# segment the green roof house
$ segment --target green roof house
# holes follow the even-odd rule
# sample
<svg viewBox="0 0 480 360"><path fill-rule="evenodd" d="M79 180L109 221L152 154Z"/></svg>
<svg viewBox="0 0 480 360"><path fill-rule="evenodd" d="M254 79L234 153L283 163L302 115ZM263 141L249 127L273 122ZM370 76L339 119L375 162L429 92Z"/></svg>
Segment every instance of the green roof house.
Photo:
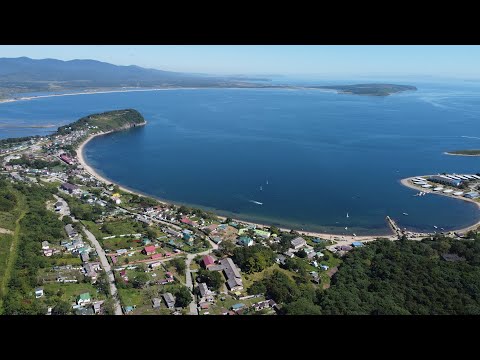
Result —
<svg viewBox="0 0 480 360"><path fill-rule="evenodd" d="M89 292L80 294L78 298L77 299L77 304L79 305L83 305L91 302L91 298Z"/></svg>

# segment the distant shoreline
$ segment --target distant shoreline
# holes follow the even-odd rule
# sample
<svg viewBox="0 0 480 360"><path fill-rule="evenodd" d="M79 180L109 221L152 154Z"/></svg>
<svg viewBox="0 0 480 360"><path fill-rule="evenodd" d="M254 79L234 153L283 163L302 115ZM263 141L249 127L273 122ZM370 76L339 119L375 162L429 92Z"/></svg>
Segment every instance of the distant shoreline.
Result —
<svg viewBox="0 0 480 360"><path fill-rule="evenodd" d="M457 156L464 156L475 157L479 157L480 155L480 154L461 154L446 152L442 153L446 155Z"/></svg>

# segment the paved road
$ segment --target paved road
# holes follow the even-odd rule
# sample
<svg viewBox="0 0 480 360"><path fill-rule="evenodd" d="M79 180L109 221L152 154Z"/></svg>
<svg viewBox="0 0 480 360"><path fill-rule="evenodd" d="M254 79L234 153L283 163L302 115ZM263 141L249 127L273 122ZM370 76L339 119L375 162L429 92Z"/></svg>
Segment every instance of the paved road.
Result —
<svg viewBox="0 0 480 360"><path fill-rule="evenodd" d="M210 244L211 244L212 248L202 252L194 254L188 254L186 260L186 285L190 290L191 291L193 296L193 300L190 304L189 306L190 310L190 315L198 315L197 302L196 304L195 296L193 293L193 284L191 270L190 268L192 260L197 256L200 255L206 255L212 252L213 250L218 249L218 245L211 241L209 237L206 237Z"/></svg>
<svg viewBox="0 0 480 360"><path fill-rule="evenodd" d="M108 276L109 280L110 293L111 293L113 300L114 298L115 315L123 315L121 308L117 295L117 289L116 287L113 273L104 251L95 237L92 233L83 226L82 225L83 230L92 244L94 245L101 262L102 266L105 270Z"/></svg>

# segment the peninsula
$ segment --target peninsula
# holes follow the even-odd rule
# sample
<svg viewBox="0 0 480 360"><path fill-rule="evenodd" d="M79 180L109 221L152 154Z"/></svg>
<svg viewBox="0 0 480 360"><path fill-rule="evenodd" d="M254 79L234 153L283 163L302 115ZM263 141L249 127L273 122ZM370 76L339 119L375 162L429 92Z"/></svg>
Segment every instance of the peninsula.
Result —
<svg viewBox="0 0 480 360"><path fill-rule="evenodd" d="M480 156L480 150L476 149L472 149L470 150L457 150L445 152L445 154L449 155L466 156Z"/></svg>
<svg viewBox="0 0 480 360"><path fill-rule="evenodd" d="M380 96L387 96L396 93L407 91L413 91L418 89L414 86L408 85L382 84L355 84L353 85L343 85L321 86L314 86L311 88L328 89L336 90L340 93L347 94L361 95Z"/></svg>

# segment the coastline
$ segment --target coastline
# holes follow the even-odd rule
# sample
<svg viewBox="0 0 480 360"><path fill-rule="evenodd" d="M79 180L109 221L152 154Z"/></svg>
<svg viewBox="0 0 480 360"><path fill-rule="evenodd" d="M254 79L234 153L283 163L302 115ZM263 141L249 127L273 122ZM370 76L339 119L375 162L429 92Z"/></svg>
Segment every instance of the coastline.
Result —
<svg viewBox="0 0 480 360"><path fill-rule="evenodd" d="M458 154L446 152L443 152L443 154L453 156L458 156L475 157L479 157L480 155L480 154L476 155L472 154Z"/></svg>
<svg viewBox="0 0 480 360"><path fill-rule="evenodd" d="M81 92L68 93L54 94L45 95L27 96L15 98L5 99L0 99L0 104L4 103L8 103L20 101L26 101L44 98L59 97L70 96L85 95L89 95L111 93L117 93L140 92L162 91L167 90L180 90L178 89L192 90L201 89L194 87L165 87L163 88L152 88L130 89L102 90L88 90Z"/></svg>
<svg viewBox="0 0 480 360"><path fill-rule="evenodd" d="M461 197L443 193L444 192L437 192L424 188L418 187L409 181L415 177L405 178L400 180L400 183L404 186L412 189L418 191L423 191L423 192L435 195L440 195L454 199L458 200L462 200L466 202L472 203L476 205L479 210L480 208L480 203L472 199L466 198L462 196ZM466 227L449 231L450 232L467 232L471 230L476 230L480 225L480 219L475 223ZM424 176L432 176L430 175L421 175Z"/></svg>
<svg viewBox="0 0 480 360"><path fill-rule="evenodd" d="M83 152L86 144L92 140L93 138L115 132L115 131L103 132L89 135L79 146L76 151L77 153L77 158L80 164L86 172L100 181L108 185L113 184L117 185L121 190L135 195L153 197L150 195L141 193L141 192L129 189L98 174L86 161ZM292 229L301 235L323 238L323 239L336 241L346 245L356 241L372 241L378 238L386 238L392 240L397 240L396 236L392 234L371 235L359 236L324 233ZM263 227L269 227L270 225L257 222L246 221L240 219L232 218L233 221ZM154 198L158 202L166 205L170 205L172 203ZM278 227L281 231L289 232L293 230L289 228ZM220 220L224 221L227 217L217 214L216 215ZM146 124L147 123L141 124L142 126Z"/></svg>

